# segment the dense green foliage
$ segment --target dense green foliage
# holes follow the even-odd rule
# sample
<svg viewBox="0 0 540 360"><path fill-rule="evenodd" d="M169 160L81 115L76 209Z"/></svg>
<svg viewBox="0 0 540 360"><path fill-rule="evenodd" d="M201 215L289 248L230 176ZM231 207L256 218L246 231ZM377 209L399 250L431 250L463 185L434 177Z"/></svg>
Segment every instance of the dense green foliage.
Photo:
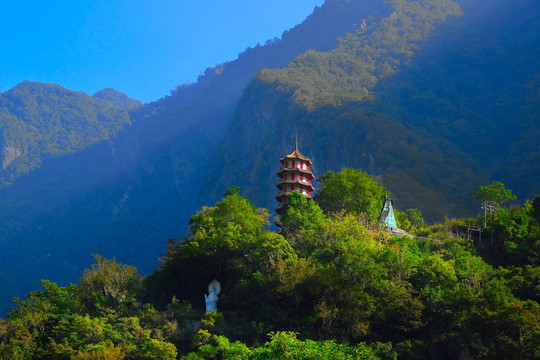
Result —
<svg viewBox="0 0 540 360"><path fill-rule="evenodd" d="M337 174L330 171L318 179L321 187L317 192L314 199L327 214L339 212L345 209L345 213L359 215L364 213L371 222L377 222L382 208L385 195L388 195L387 191L375 181L366 173L360 170L344 168Z"/></svg>
<svg viewBox="0 0 540 360"><path fill-rule="evenodd" d="M512 194L511 190L505 188L504 184L497 182L493 182L491 185L478 187L475 193L476 198L480 200L487 205L492 205L498 208L504 203L512 200L516 200L516 196Z"/></svg>
<svg viewBox="0 0 540 360"><path fill-rule="evenodd" d="M276 83L281 90L287 92L294 92L293 98L295 103L310 110L326 105L338 105L354 101L365 101L369 98L370 92L381 78L394 74L401 63L408 60L413 54L418 42L427 37L437 23L444 21L448 17L462 14L460 8L453 0L424 0L412 2L404 0L390 0L388 17L363 19L356 31L347 34L337 40L339 46L327 52L309 51L297 57L284 70L263 70L256 77L266 83ZM358 1L355 6L363 6Z"/></svg>
<svg viewBox="0 0 540 360"><path fill-rule="evenodd" d="M15 301L16 308L9 315L7 320L0 322L0 358L5 359L154 359L175 359L177 354L176 347L164 339L175 335L176 324L165 317L161 322L147 323L146 319L151 308L146 307L140 313L132 309L115 309L104 305L101 297L96 297L89 307L84 305L85 296L82 287L72 285L62 288L49 281L42 281L43 290L29 293L24 299ZM86 273L86 277L107 276L101 269L94 268ZM99 259L100 262L107 261L110 265L122 267L114 261ZM135 293L126 294L133 299Z"/></svg>
<svg viewBox="0 0 540 360"><path fill-rule="evenodd" d="M432 227L425 227L417 210L405 212L412 230L421 237L396 237L366 228L362 208L350 207L351 202L339 202L344 208L334 207L327 217L317 203L296 192L291 193L282 221L284 231L280 234L268 230L268 211L255 207L233 187L214 207L205 207L191 217L189 234L162 258L162 266L142 281L135 268L95 255L96 263L84 272L78 284L62 288L49 281L42 282L43 290L32 292L23 299L15 301L15 309L0 324L0 353L2 357L18 359L173 359L179 356L188 359L454 359L466 357L481 359L537 359L540 355L539 257L540 231L540 196L520 207L500 208L481 240L454 238L452 225L472 220L450 220ZM348 198L347 186L343 192L330 184L339 179L369 187L375 182L359 170L345 169L340 173L327 173L323 189L335 198ZM217 312L204 313L204 295L208 282L216 278L222 283ZM506 257L493 257L495 243L500 243ZM382 196L386 189L372 187Z"/></svg>

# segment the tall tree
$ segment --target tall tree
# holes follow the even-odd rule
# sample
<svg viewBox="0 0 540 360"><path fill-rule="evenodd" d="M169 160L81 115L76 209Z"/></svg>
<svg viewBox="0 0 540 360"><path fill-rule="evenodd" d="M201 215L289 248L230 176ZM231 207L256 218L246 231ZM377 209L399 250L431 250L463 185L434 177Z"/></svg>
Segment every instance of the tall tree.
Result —
<svg viewBox="0 0 540 360"><path fill-rule="evenodd" d="M372 221L377 220L383 205L383 201L388 192L381 186L367 173L359 169L344 168L338 173L329 171L317 180L323 186L317 192L314 198L325 213L336 213L342 211L356 215L363 213Z"/></svg>
<svg viewBox="0 0 540 360"><path fill-rule="evenodd" d="M92 265L91 269L86 269L79 283L82 299L93 305L100 310L107 308L115 310L122 308L125 310L136 303L135 296L135 292L136 288L140 282L140 277L137 269L133 266L117 263L115 259L107 259L95 253L93 256L96 262Z"/></svg>
<svg viewBox="0 0 540 360"><path fill-rule="evenodd" d="M516 199L516 195L515 197L510 189L506 189L504 184L500 182L494 182L490 185L484 186L480 186L476 189L475 194L476 198L480 200L485 204L494 206L498 208L504 203L511 201Z"/></svg>

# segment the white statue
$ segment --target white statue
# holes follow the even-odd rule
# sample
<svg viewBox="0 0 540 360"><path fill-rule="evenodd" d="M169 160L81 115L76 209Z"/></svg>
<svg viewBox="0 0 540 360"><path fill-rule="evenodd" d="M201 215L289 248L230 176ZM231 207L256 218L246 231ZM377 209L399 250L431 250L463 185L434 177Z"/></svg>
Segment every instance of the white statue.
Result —
<svg viewBox="0 0 540 360"><path fill-rule="evenodd" d="M221 286L219 282L218 281L214 279L208 286L208 296L207 294L203 295L205 296L206 308L206 312L215 311L217 311L217 302L219 299L217 295L219 294L221 290Z"/></svg>
<svg viewBox="0 0 540 360"><path fill-rule="evenodd" d="M361 30L365 31L367 30L367 26L365 18L364 20L363 18L361 26Z"/></svg>

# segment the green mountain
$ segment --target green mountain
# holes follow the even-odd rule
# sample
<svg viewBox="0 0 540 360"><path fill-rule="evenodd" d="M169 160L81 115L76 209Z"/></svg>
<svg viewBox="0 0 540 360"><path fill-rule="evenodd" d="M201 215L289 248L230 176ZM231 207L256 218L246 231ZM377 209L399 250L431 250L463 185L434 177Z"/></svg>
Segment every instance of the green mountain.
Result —
<svg viewBox="0 0 540 360"><path fill-rule="evenodd" d="M145 274L158 265L153 261L164 251L167 237L181 238L186 233L189 217L202 205L215 203L231 185L241 186L243 194L257 205L273 209L278 159L291 151L297 134L302 152L313 160L316 176L345 167L363 168L391 191L399 209L418 208L430 222L446 216L476 215L479 205L472 200L473 189L494 179L503 181L523 200L539 192L539 98L537 93L540 71L538 42L540 6L534 0L460 1L441 0L395 1L328 0L301 24L263 45L247 49L234 61L208 68L196 83L178 86L170 95L144 106L108 88L91 97L53 85L24 83L0 95L2 163L0 196L1 310L9 309L11 296L37 288L42 277L64 284L75 280L90 263L93 251L135 265Z"/></svg>
<svg viewBox="0 0 540 360"><path fill-rule="evenodd" d="M101 141L116 136L120 130L131 124L128 110L142 104L112 89L101 90L93 98L82 92L74 92L56 85L33 82L24 82L4 93L0 94L0 158L2 165L0 171L0 188L10 185L19 176L37 168L48 158L74 153Z"/></svg>
<svg viewBox="0 0 540 360"><path fill-rule="evenodd" d="M312 158L317 176L346 167L365 168L391 191L399 208L419 208L431 222L446 216L476 215L480 207L471 196L475 188L493 178L507 182L523 200L539 192L537 161L538 143L533 140L539 126L534 80L540 72L537 35L540 30L539 5L528 0L517 5L511 2L401 1L387 1L389 8L383 15L368 18L359 29L338 39L335 48L327 52L309 51L297 57L284 70L266 69L258 73L248 86L230 123L226 134L210 158L207 179L200 191L205 203L217 198L228 186L237 185L258 205L272 208L275 203L271 189L277 178L278 158L291 151L297 134L302 152ZM532 161L525 165L516 159L524 154Z"/></svg>
<svg viewBox="0 0 540 360"><path fill-rule="evenodd" d="M446 140L476 162L466 165L474 173L484 173L488 178L500 180L509 185L523 199L530 198L540 191L539 183L531 179L538 176L538 144L532 139L539 130L539 119L537 90L540 71L540 51L537 34L540 28L540 6L536 2L526 1L515 3L504 1L488 2L463 2L462 6L465 15L443 25L421 49L409 67L380 85L378 94L385 111L425 138L432 138L439 142Z"/></svg>

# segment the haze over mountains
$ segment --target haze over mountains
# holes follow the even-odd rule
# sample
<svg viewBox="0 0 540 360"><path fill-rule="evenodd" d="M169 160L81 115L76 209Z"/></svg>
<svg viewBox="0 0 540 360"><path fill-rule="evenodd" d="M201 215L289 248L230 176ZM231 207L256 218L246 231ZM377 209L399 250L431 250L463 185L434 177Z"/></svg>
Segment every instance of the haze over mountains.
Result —
<svg viewBox="0 0 540 360"><path fill-rule="evenodd" d="M479 209L471 194L476 187L500 179L523 200L540 192L540 93L540 5L537 1L425 0L413 1L397 0L328 0L301 24L264 45L245 50L237 60L207 69L195 84L180 85L171 95L144 105L109 88L90 96L54 85L25 82L0 95L0 161L0 253L1 313L9 309L11 297L38 287L41 277L61 283L74 282L91 260L93 251L137 266L144 274L156 266L156 259L164 251L167 238L183 238L190 216L202 205L215 203L228 187L236 185L257 205L273 209L278 159L291 151L297 134L302 152L313 160L316 175L346 167L359 167L376 176L394 195L399 209L418 208L432 222L447 216L473 216Z"/></svg>

